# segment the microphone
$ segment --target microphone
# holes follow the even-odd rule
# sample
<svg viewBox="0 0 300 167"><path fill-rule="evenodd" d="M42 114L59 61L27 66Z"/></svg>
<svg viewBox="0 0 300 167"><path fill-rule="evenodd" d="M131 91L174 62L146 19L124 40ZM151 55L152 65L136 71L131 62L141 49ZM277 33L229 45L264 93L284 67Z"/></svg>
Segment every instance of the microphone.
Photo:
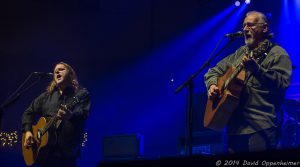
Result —
<svg viewBox="0 0 300 167"><path fill-rule="evenodd" d="M274 37L274 34L273 33L269 33L268 35L267 33L267 39L270 39Z"/></svg>
<svg viewBox="0 0 300 167"><path fill-rule="evenodd" d="M53 73L41 72L33 72L34 75L41 77L52 77L53 75Z"/></svg>
<svg viewBox="0 0 300 167"><path fill-rule="evenodd" d="M242 31L238 31L238 32L227 34L223 35L226 37L230 38L243 37L243 32Z"/></svg>

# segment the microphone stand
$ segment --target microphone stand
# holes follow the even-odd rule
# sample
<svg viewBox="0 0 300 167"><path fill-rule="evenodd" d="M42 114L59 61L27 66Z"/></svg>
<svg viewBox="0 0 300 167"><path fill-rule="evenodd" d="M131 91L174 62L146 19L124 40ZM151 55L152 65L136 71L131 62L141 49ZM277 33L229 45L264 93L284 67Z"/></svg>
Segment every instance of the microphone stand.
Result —
<svg viewBox="0 0 300 167"><path fill-rule="evenodd" d="M18 100L21 95L26 92L32 87L35 85L44 78L44 76L40 76L37 80L32 83L27 87L22 90L22 88L34 74L35 73L31 73L17 89L0 105L0 129L1 131L2 123L2 118L4 110L4 109L8 107Z"/></svg>
<svg viewBox="0 0 300 167"><path fill-rule="evenodd" d="M183 88L184 87L186 87L188 90L187 96L186 115L186 127L187 131L185 137L185 154L189 156L192 156L192 140L193 120L193 113L192 108L193 98L193 94L194 88L193 79L208 66L209 66L212 61L223 51L233 42L235 38L233 37L229 37L230 40L228 41L226 45L224 45L214 56L213 54L214 50L211 54L211 55L205 63L194 73L186 80L175 90L175 94L179 93ZM216 46L216 48L223 38L223 36ZM188 152L187 150L188 148Z"/></svg>

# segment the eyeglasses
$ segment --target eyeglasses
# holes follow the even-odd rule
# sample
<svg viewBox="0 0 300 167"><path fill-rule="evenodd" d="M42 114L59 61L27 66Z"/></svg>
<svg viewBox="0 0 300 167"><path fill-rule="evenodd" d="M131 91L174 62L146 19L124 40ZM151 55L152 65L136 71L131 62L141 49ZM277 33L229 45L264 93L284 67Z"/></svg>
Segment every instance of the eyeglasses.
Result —
<svg viewBox="0 0 300 167"><path fill-rule="evenodd" d="M257 25L261 25L266 23L253 23L247 22L249 23L244 23L242 27L242 29L245 29L247 27L251 29L252 29Z"/></svg>

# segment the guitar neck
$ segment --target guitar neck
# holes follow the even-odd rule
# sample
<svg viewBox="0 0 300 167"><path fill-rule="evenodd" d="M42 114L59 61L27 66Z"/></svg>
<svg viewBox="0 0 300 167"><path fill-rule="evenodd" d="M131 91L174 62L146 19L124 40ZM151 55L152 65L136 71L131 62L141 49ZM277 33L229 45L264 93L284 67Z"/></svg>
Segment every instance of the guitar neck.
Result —
<svg viewBox="0 0 300 167"><path fill-rule="evenodd" d="M54 116L50 118L50 119L42 129L40 129L42 135L44 135L49 129L49 128L57 123L59 119L57 115ZM80 101L80 97L83 98L88 94L86 93L83 94L79 97L75 96L71 102L66 105L62 106L64 105L61 105L61 108L66 109L66 110L73 109L75 105L77 105Z"/></svg>
<svg viewBox="0 0 300 167"><path fill-rule="evenodd" d="M58 120L58 119L57 115L54 116L50 118L50 119L46 124L41 130L42 135L43 135L48 131L51 126L55 124Z"/></svg>
<svg viewBox="0 0 300 167"><path fill-rule="evenodd" d="M235 70L233 73L225 82L223 90L225 90L229 84L239 73L243 68L240 64Z"/></svg>
<svg viewBox="0 0 300 167"><path fill-rule="evenodd" d="M243 68L243 64L242 66L240 62L237 66L236 68L235 66L235 70L230 77L226 80L223 89L222 87L222 92L226 89L227 89L228 86L231 81L240 73ZM254 57L253 56L253 51L251 51L250 54L248 54L246 53L245 55L250 58Z"/></svg>

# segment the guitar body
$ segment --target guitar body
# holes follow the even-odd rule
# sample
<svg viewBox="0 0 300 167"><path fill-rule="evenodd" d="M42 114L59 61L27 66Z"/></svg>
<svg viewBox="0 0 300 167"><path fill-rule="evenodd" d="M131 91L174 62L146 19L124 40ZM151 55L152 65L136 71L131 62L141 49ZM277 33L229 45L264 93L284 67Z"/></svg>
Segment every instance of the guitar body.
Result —
<svg viewBox="0 0 300 167"><path fill-rule="evenodd" d="M27 166L31 166L35 163L39 163L40 161L44 161L48 154L48 146L52 146L56 144L57 140L57 135L56 133L60 123L61 123L61 120L56 115L50 118L41 117L38 122L35 126L32 126L33 132L34 143L32 147L28 148L24 147L25 135L25 133L23 133L22 138L22 151L24 159L25 162ZM64 109L68 109L72 110L77 104L81 102L85 99L87 99L88 95L89 95L87 91L82 91L84 92L80 92L75 96L74 96L71 102L63 106L61 105Z"/></svg>
<svg viewBox="0 0 300 167"><path fill-rule="evenodd" d="M24 147L25 135L25 133L22 134L22 151L24 160L27 166L30 166L41 159L45 156L46 152L43 148L49 143L49 132L47 132L42 135L40 135L40 129L44 127L46 125L47 121L45 117L41 117L38 122L35 126L32 126L34 141L35 139L33 146L28 148Z"/></svg>
<svg viewBox="0 0 300 167"><path fill-rule="evenodd" d="M235 111L239 103L239 97L244 85L245 75L245 71L243 70L238 73L236 77L229 82L225 90L222 89L224 86L229 77L234 73L235 69L230 67L222 77L218 78L217 86L221 91L219 98L216 100L208 99L206 106L206 108L204 118L204 127L219 131L223 130L227 123L233 111Z"/></svg>

